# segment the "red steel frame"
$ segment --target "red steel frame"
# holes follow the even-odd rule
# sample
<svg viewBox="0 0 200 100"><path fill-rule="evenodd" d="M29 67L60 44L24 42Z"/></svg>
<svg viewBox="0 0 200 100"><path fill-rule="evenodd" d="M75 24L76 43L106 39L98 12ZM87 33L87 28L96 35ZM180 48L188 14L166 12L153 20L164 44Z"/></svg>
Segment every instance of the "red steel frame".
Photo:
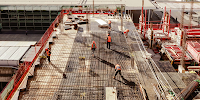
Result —
<svg viewBox="0 0 200 100"><path fill-rule="evenodd" d="M194 42L190 41L191 42L187 42L187 50L191 55L194 59L195 61L199 63L200 57L200 44L198 42Z"/></svg>
<svg viewBox="0 0 200 100"><path fill-rule="evenodd" d="M21 83L25 77L28 73L32 65L38 57L39 55L42 51L47 43L48 40L54 30L53 29L55 28L55 24L58 23L59 23L59 19L62 19L64 14L64 10L62 10L60 14L60 16L59 14L50 26L46 31L42 37L41 38L36 45L37 46L41 46L39 50L32 61L33 62L30 62L24 61L22 65L23 66L20 66L18 70L14 76L13 76L11 80L12 80L14 79L14 83L13 88L10 92L7 92L10 94L6 94L7 98L7 100L10 100L14 94L15 92L19 87ZM8 85L11 81L10 81L4 89L3 91L1 91L1 96L2 94L2 93L7 87Z"/></svg>
<svg viewBox="0 0 200 100"><path fill-rule="evenodd" d="M174 59L172 60L179 61L181 60L182 53L182 50L176 45L164 45L164 48L168 51L166 52L170 53L170 56ZM186 61L192 60L186 53L185 58Z"/></svg>
<svg viewBox="0 0 200 100"><path fill-rule="evenodd" d="M166 7L164 9L164 16L163 23L161 24L153 24L153 30L158 30L162 30L164 34L164 26L167 25L168 26L167 37L169 37L169 31L171 26L173 28L179 26L177 24L171 25L170 23L171 9L169 12L168 21L167 22L165 21ZM150 24L145 24L148 22L162 22L160 21L147 21L147 10L145 10L145 20L143 23L143 18L144 20L143 15L143 6L142 8L142 14L141 12L142 16L142 21L140 21L141 25L141 33L142 35L143 26L144 28L144 40L145 38L146 31L147 29L145 28L150 27ZM160 25L162 28L162 29L159 28ZM137 24L134 25L139 26Z"/></svg>

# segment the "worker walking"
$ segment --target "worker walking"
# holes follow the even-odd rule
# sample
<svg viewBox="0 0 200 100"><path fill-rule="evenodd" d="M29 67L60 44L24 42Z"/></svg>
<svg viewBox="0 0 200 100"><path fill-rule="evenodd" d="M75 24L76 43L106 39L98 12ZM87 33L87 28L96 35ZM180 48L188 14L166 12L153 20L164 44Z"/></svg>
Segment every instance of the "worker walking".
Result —
<svg viewBox="0 0 200 100"><path fill-rule="evenodd" d="M94 52L97 47L96 48L96 44L94 40L91 47L92 52L92 56L94 56Z"/></svg>
<svg viewBox="0 0 200 100"><path fill-rule="evenodd" d="M50 62L51 51L50 48L46 48L48 49L45 49L45 51L47 55L48 61Z"/></svg>
<svg viewBox="0 0 200 100"><path fill-rule="evenodd" d="M111 38L110 34L108 34L107 41L107 48L110 49Z"/></svg>
<svg viewBox="0 0 200 100"><path fill-rule="evenodd" d="M114 77L113 78L114 80L116 76L119 72L120 76L122 76L121 73L121 67L118 63L116 66L115 64L115 70L116 72Z"/></svg>
<svg viewBox="0 0 200 100"><path fill-rule="evenodd" d="M107 28L111 29L111 21L109 19L108 22L109 27Z"/></svg>
<svg viewBox="0 0 200 100"><path fill-rule="evenodd" d="M27 34L27 29L26 31L26 36Z"/></svg>

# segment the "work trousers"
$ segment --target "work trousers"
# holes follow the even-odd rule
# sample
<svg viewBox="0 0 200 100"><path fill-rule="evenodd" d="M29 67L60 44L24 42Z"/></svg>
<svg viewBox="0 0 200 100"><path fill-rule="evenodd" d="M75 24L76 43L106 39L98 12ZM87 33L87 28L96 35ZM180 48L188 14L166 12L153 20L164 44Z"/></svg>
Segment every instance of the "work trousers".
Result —
<svg viewBox="0 0 200 100"><path fill-rule="evenodd" d="M49 63L50 61L50 56L47 56Z"/></svg>
<svg viewBox="0 0 200 100"><path fill-rule="evenodd" d="M107 48L110 49L110 42L107 42Z"/></svg>
<svg viewBox="0 0 200 100"><path fill-rule="evenodd" d="M122 75L121 74L121 70L117 70L115 74L115 76L119 73L121 77Z"/></svg>

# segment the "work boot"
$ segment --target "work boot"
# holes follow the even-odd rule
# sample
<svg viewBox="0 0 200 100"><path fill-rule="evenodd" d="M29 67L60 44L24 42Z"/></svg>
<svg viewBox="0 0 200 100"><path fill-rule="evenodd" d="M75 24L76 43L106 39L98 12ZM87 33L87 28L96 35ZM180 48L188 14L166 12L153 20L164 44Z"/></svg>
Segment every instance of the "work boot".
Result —
<svg viewBox="0 0 200 100"><path fill-rule="evenodd" d="M115 76L112 78L115 79Z"/></svg>

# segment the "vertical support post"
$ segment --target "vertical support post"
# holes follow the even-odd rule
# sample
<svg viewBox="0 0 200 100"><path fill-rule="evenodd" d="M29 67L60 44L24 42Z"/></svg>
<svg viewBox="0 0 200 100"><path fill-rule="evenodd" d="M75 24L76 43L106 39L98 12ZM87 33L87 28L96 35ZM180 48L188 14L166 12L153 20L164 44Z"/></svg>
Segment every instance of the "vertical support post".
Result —
<svg viewBox="0 0 200 100"><path fill-rule="evenodd" d="M192 27L192 22L191 24L192 19L193 7L194 0L191 0L191 4L190 15L189 19L190 23L189 22L190 26L189 24L189 29L193 28Z"/></svg>
<svg viewBox="0 0 200 100"><path fill-rule="evenodd" d="M181 63L182 67L186 68L185 67L185 51L186 47L185 49L186 45L185 47L186 43L186 34L184 30L180 31L182 32L182 39L183 37L182 42L182 50Z"/></svg>
<svg viewBox="0 0 200 100"><path fill-rule="evenodd" d="M143 25L143 10L144 4L144 0L142 0L142 9L141 14L142 18L141 27L141 33L142 35Z"/></svg>
<svg viewBox="0 0 200 100"><path fill-rule="evenodd" d="M153 23L150 23L151 36L150 44L150 48L152 48L153 42Z"/></svg>
<svg viewBox="0 0 200 100"><path fill-rule="evenodd" d="M148 28L150 28L149 22L150 20L150 10L149 8L148 20Z"/></svg>
<svg viewBox="0 0 200 100"><path fill-rule="evenodd" d="M144 38L145 40L146 28L146 20L147 14L147 10L145 10L145 25L144 34Z"/></svg>
<svg viewBox="0 0 200 100"><path fill-rule="evenodd" d="M93 1L93 18L94 16L94 0Z"/></svg>
<svg viewBox="0 0 200 100"><path fill-rule="evenodd" d="M164 11L164 15L163 18L164 16L163 23L163 27L162 25L163 33L164 33L165 20L166 11L166 7L165 5Z"/></svg>
<svg viewBox="0 0 200 100"><path fill-rule="evenodd" d="M169 34L170 24L170 19L171 13L171 9L170 9L168 21L168 36L169 38Z"/></svg>
<svg viewBox="0 0 200 100"><path fill-rule="evenodd" d="M121 30L123 33L123 5L121 5Z"/></svg>
<svg viewBox="0 0 200 100"><path fill-rule="evenodd" d="M183 4L182 12L182 16L180 25L180 29L184 28L183 27L184 19L184 12L185 6Z"/></svg>
<svg viewBox="0 0 200 100"><path fill-rule="evenodd" d="M88 7L87 5L86 12L86 18L88 21ZM87 32L89 32L89 27L87 23L86 28Z"/></svg>

